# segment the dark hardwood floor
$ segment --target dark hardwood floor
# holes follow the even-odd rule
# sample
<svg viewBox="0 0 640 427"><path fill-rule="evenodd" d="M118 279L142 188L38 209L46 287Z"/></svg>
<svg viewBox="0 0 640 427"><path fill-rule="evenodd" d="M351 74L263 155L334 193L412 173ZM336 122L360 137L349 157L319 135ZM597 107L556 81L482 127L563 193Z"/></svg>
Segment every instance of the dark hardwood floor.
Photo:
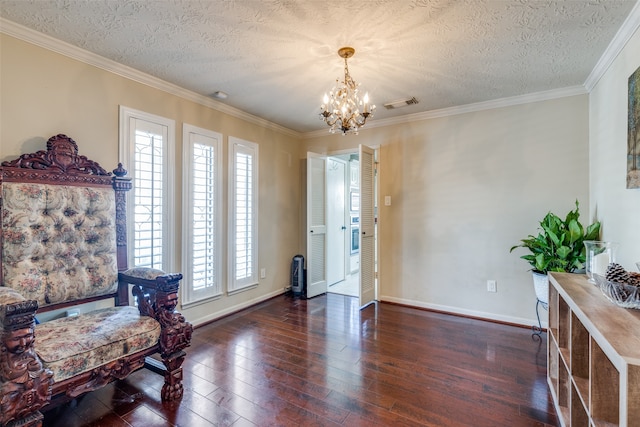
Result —
<svg viewBox="0 0 640 427"><path fill-rule="evenodd" d="M546 336L542 334L542 341L532 339L531 331L527 329L382 303L358 311L356 298L331 294L308 300L295 299L290 296L279 297L197 329L184 366L185 395L180 405L162 404L160 400L161 376L147 370L138 371L126 380L117 382L45 413L44 427L61 426L205 426L216 425L249 426L475 426L558 426L546 381Z"/></svg>

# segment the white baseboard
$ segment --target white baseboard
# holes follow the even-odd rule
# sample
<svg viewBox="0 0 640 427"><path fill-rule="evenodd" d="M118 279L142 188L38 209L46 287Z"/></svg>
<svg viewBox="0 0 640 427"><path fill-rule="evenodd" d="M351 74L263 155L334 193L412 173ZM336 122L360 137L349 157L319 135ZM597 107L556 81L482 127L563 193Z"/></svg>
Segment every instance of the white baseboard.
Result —
<svg viewBox="0 0 640 427"><path fill-rule="evenodd" d="M389 296L380 296L380 301L394 303L418 308L422 308L442 312L501 322L527 326L537 325L537 319L531 319L500 315L493 313L464 309L457 307L428 303ZM284 293L284 290L277 290L272 292L227 308L197 319L188 319L196 327L205 324L272 298ZM547 328L547 322L542 321L542 327Z"/></svg>
<svg viewBox="0 0 640 427"><path fill-rule="evenodd" d="M259 297L243 302L208 315L197 319L188 319L193 325L195 327L205 324L241 310L267 300L284 293L284 289L279 289L268 294L262 295Z"/></svg>
<svg viewBox="0 0 640 427"><path fill-rule="evenodd" d="M537 325L537 319L530 319L517 317L498 315L499 314L464 309L457 307L428 303L389 296L380 296L380 301L393 303L420 308L461 315L495 321L527 326ZM547 323L542 321L542 327L546 329Z"/></svg>

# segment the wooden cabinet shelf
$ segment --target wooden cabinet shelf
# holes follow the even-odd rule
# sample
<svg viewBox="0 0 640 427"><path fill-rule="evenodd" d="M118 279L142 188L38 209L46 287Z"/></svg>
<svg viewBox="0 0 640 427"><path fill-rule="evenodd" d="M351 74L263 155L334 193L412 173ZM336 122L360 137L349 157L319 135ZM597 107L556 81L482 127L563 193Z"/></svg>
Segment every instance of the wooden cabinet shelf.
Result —
<svg viewBox="0 0 640 427"><path fill-rule="evenodd" d="M561 273L550 273L549 301L548 358L548 382L560 421L563 426L603 427L607 426L633 427L640 426L640 310L624 309L614 305L604 297L597 287L589 283L584 275Z"/></svg>

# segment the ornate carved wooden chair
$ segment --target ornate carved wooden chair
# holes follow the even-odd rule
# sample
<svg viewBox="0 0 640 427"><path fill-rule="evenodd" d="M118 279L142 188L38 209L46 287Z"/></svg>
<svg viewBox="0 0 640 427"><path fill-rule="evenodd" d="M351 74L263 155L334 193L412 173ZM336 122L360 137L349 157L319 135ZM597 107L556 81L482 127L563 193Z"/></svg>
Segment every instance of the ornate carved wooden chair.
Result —
<svg viewBox="0 0 640 427"><path fill-rule="evenodd" d="M47 150L21 156L15 160L1 163L0 176L0 426L36 426L42 423L41 409L63 402L127 376L144 365L149 356L158 353L164 365L165 382L161 394L163 402L182 398L182 365L193 328L175 309L181 274L167 274L159 270L140 268L127 269L125 194L132 187L121 164L110 174L97 163L79 155L77 143L63 134L48 139ZM35 313L54 310L107 298L114 299L114 306L71 317L64 317L35 325ZM130 284L138 306L130 307L128 299Z"/></svg>

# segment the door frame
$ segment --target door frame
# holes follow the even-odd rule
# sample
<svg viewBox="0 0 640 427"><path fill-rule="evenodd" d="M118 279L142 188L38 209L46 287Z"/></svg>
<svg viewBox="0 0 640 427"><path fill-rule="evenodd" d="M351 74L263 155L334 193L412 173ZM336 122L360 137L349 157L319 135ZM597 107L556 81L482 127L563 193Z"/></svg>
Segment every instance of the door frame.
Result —
<svg viewBox="0 0 640 427"><path fill-rule="evenodd" d="M327 199L326 208L327 216L326 220L327 230L327 285L330 286L346 279L347 269L347 241L348 233L347 220L348 216L347 205L348 188L347 183L347 172L348 162L335 156L327 156L327 184L326 189ZM334 190L329 185L331 162L335 162L343 167L341 180L343 192L342 193L342 205L341 218L336 215L331 215L332 211L331 207L338 198L331 196ZM334 266L336 259L334 251L342 255L339 264ZM338 248L334 239L341 240L340 244L341 250L337 251ZM334 270L338 268L342 269L338 273ZM340 230L337 229L341 226Z"/></svg>
<svg viewBox="0 0 640 427"><path fill-rule="evenodd" d="M379 180L378 167L379 163L378 158L380 147L379 145L370 145L369 148L373 150L374 155L373 162L373 180L373 194L374 210L377 205L379 208L378 193ZM374 225L376 232L374 243L375 258L374 259L374 292L375 298L374 302L378 300L379 290L379 278L377 266L380 264L379 259L380 253L378 245L378 240L377 231L379 224L379 215L376 215L376 222ZM324 154L325 157L329 157L350 154L360 154L359 146L365 144L360 144L357 146L352 148L330 151ZM358 294L359 292L359 300L361 297L361 290L359 285ZM363 308L371 303L369 303L360 308Z"/></svg>

